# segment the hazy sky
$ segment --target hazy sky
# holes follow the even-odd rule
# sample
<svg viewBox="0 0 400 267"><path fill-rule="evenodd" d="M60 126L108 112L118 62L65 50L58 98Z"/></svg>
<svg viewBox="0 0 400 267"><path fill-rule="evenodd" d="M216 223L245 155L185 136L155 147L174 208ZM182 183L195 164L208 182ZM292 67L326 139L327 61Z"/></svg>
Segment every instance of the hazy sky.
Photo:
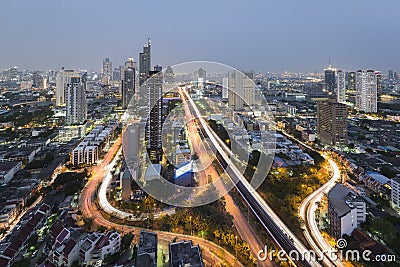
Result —
<svg viewBox="0 0 400 267"><path fill-rule="evenodd" d="M169 65L195 60L211 60L234 66L238 68L259 71L283 72L320 71L327 65L330 57L334 66L349 70L363 68L371 68L384 71L392 68L400 72L400 0L338 0L334 1L316 0L261 0L257 1L213 0L192 1L130 0L2 0L0 4L0 70L16 65L21 68L38 69L58 69L63 66L71 68L79 67L94 70L100 70L103 58L108 56L116 67L122 64L126 58L132 56L136 59L148 37L152 38L152 64Z"/></svg>

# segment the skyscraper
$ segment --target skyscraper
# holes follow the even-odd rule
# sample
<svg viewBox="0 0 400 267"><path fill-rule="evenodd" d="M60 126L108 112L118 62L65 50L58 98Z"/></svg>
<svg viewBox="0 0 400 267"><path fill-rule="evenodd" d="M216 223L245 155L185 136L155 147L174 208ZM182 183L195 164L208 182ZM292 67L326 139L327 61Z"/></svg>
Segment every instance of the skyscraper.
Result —
<svg viewBox="0 0 400 267"><path fill-rule="evenodd" d="M347 143L347 137L348 133L347 126L347 106L344 104L336 102L333 98L328 100L329 101L319 102L317 108L317 129L318 135L322 143L323 143L335 146L345 146Z"/></svg>
<svg viewBox="0 0 400 267"><path fill-rule="evenodd" d="M345 72L341 70L338 70L337 73L337 85L336 94L337 102L341 103L345 103L346 97L346 85Z"/></svg>
<svg viewBox="0 0 400 267"><path fill-rule="evenodd" d="M140 86L146 81L149 76L149 72L151 71L151 41L149 37L147 43L143 48L143 52L139 53L139 84Z"/></svg>
<svg viewBox="0 0 400 267"><path fill-rule="evenodd" d="M254 105L254 92L255 88L253 80L254 74L252 71L241 72L236 70L228 73L228 98L229 106L237 110L242 110L244 107L244 105Z"/></svg>
<svg viewBox="0 0 400 267"><path fill-rule="evenodd" d="M75 75L68 78L66 86L66 125L77 125L82 124L86 121L87 117L87 108L86 95L84 83L81 76Z"/></svg>
<svg viewBox="0 0 400 267"><path fill-rule="evenodd" d="M358 70L356 74L356 92L357 90L355 108L358 110L366 112L377 112L377 99L378 77L378 73L372 70Z"/></svg>
<svg viewBox="0 0 400 267"><path fill-rule="evenodd" d="M149 72L149 78L146 83L148 106L148 113L149 119L146 126L146 135L147 149L149 157L152 163L157 163L160 161L162 145L161 141L162 125L162 91L163 77L162 72L154 70Z"/></svg>
<svg viewBox="0 0 400 267"><path fill-rule="evenodd" d="M102 83L106 85L109 85L112 78L112 62L108 59L110 58L105 58L103 62L102 75Z"/></svg>
<svg viewBox="0 0 400 267"><path fill-rule="evenodd" d="M325 74L325 83L326 89L329 94L333 94L334 91L336 86L336 69L331 66L333 65L329 64L328 68L327 68L324 70Z"/></svg>
<svg viewBox="0 0 400 267"><path fill-rule="evenodd" d="M56 78L56 106L65 106L66 102L66 91L65 93L67 82L70 77L77 74L74 70L66 70L63 68L57 73Z"/></svg>
<svg viewBox="0 0 400 267"><path fill-rule="evenodd" d="M135 92L135 79L136 71L134 67L129 66L124 69L124 77L122 81L121 80L122 92L122 107L126 109L133 96Z"/></svg>

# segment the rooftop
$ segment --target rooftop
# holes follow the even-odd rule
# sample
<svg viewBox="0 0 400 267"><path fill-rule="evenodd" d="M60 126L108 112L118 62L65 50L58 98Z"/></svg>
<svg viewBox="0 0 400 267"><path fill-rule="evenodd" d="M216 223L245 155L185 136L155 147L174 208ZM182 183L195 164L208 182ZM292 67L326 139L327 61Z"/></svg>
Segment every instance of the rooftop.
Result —
<svg viewBox="0 0 400 267"><path fill-rule="evenodd" d="M204 267L201 254L200 249L198 245L194 246L192 245L192 241L180 241L182 242L172 243L169 245L170 253L170 266L175 267L185 266L198 267Z"/></svg>

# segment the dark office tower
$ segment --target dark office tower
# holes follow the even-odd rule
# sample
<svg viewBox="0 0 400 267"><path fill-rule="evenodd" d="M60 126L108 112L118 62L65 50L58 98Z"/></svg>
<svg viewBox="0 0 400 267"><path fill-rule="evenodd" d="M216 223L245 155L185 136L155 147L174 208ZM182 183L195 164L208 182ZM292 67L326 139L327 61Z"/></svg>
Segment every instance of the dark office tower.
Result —
<svg viewBox="0 0 400 267"><path fill-rule="evenodd" d="M336 69L331 66L333 65L330 65L324 70L325 74L325 84L326 90L329 94L333 94L335 90L336 86Z"/></svg>
<svg viewBox="0 0 400 267"><path fill-rule="evenodd" d="M350 91L354 92L356 89L356 72L348 72L348 73L347 90Z"/></svg>
<svg viewBox="0 0 400 267"><path fill-rule="evenodd" d="M164 78L166 83L174 83L175 80L174 75L173 68L172 70L171 66L168 66L165 71L165 76Z"/></svg>
<svg viewBox="0 0 400 267"><path fill-rule="evenodd" d="M376 73L377 83L377 93L380 93L382 90L382 76L381 72L377 72L379 71L375 72Z"/></svg>
<svg viewBox="0 0 400 267"><path fill-rule="evenodd" d="M331 145L339 147L347 145L347 137L348 133L347 124L347 115L348 113L346 105L341 103L336 102L333 98L328 100L329 101L319 102L317 108L317 129L319 138L322 143Z"/></svg>
<svg viewBox="0 0 400 267"><path fill-rule="evenodd" d="M158 163L161 158L162 143L161 145L162 121L162 91L163 77L162 72L158 71L149 71L149 78L145 84L147 90L148 112L149 119L146 126L146 135L147 149L149 157L152 163Z"/></svg>
<svg viewBox="0 0 400 267"><path fill-rule="evenodd" d="M149 71L151 71L151 42L149 37L147 43L143 48L143 53L142 51L139 55L139 84L140 86L145 82L148 77Z"/></svg>
<svg viewBox="0 0 400 267"><path fill-rule="evenodd" d="M130 67L126 67L124 70L124 76L122 82L121 80L122 94L122 107L126 109L133 96L135 92L135 75L136 71L135 68Z"/></svg>

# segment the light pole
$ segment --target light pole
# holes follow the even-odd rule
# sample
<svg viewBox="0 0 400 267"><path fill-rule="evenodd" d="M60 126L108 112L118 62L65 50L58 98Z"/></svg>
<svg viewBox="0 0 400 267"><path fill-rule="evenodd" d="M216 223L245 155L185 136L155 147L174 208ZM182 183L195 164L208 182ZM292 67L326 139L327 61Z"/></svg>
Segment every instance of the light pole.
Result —
<svg viewBox="0 0 400 267"><path fill-rule="evenodd" d="M236 239L235 245L235 249L236 257L237 259L237 235L235 235L235 241Z"/></svg>
<svg viewBox="0 0 400 267"><path fill-rule="evenodd" d="M192 216L190 216L190 235L192 235Z"/></svg>

